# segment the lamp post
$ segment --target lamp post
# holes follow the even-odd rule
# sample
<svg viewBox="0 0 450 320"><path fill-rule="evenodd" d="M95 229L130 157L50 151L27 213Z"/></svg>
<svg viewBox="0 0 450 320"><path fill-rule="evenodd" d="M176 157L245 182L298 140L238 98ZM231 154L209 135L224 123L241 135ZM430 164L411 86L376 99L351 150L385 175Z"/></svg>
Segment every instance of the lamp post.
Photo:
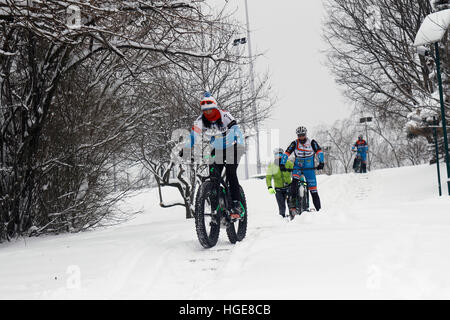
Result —
<svg viewBox="0 0 450 320"><path fill-rule="evenodd" d="M447 170L447 181L448 195L450 195L450 162L448 146L448 142L446 126L446 121L444 101L441 75L440 66L440 58L438 44L436 41L435 44L436 58L437 74L439 89L440 102L441 112L442 124L444 143L445 154L445 158Z"/></svg>
<svg viewBox="0 0 450 320"><path fill-rule="evenodd" d="M439 46L438 44L442 39L450 25L450 9L446 10L440 11L428 15L420 27L414 42L414 46L417 47L419 55L422 50L423 52L424 45L429 45L434 43L436 58L437 77L439 89L440 104L442 125L443 135L444 139L445 157L447 173L447 182L448 194L450 197L450 163L446 125L445 107L444 102L440 64Z"/></svg>
<svg viewBox="0 0 450 320"><path fill-rule="evenodd" d="M434 142L435 146L435 152L436 160L437 172L438 184L439 196L442 196L442 191L440 173L439 154L439 150L437 136L437 128L439 128L438 121L434 116L433 118L433 122L432 120L429 126L433 131Z"/></svg>
<svg viewBox="0 0 450 320"><path fill-rule="evenodd" d="M249 178L248 163L248 155L247 151L248 147L248 143L247 138L248 140L249 136L244 136L245 150L244 156L245 162L245 178L247 179ZM237 47L241 44L246 44L248 40L245 37L241 38L234 39L233 44L236 48L236 51L238 57L239 55L239 47ZM240 90L240 100L242 106L242 90ZM241 79L240 68L239 70L239 79L240 83L241 83ZM241 84L240 84L239 88L241 88Z"/></svg>
<svg viewBox="0 0 450 320"><path fill-rule="evenodd" d="M248 47L248 53L250 61L250 81L251 91L254 98L255 96L254 72L253 67L253 61L251 45L250 28L248 8L248 4L247 0L245 0L246 20L247 35ZM260 148L259 132L257 115L256 104L253 100L252 107L255 118L254 123L256 131L256 149L257 155L256 153L257 161L257 174L261 174Z"/></svg>
<svg viewBox="0 0 450 320"><path fill-rule="evenodd" d="M255 97L254 71L251 43L250 27L249 18L248 2L249 1L245 0L246 25L247 33L247 38L235 39L233 45L243 44L248 42L248 54L250 61L250 87L253 97ZM260 142L259 129L257 115L256 104L254 100L252 103L252 109L255 117L254 121L254 125L256 130L256 147L257 169L257 174L261 173L260 149ZM225 0L226 3L229 0ZM246 42L241 42L243 40Z"/></svg>

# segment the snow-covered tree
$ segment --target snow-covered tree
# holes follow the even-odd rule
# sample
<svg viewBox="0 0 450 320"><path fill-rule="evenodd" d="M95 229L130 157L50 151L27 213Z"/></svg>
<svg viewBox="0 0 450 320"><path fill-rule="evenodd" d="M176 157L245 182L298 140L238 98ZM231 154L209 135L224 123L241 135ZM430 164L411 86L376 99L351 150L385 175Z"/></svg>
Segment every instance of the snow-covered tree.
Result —
<svg viewBox="0 0 450 320"><path fill-rule="evenodd" d="M0 184L0 240L32 231L36 233L52 231L80 230L93 225L109 212L108 208L114 203L115 197L104 198L109 188L101 188L112 165L111 155L125 153L125 147L134 136L136 125L142 115L156 110L154 101L141 102L152 72L161 72L171 66L183 67L196 59L211 59L218 62L223 60L216 50L207 51L193 43L192 39L206 30L217 30L226 27L219 16L205 11L203 1L175 1L171 0L145 1L94 0L88 1L67 0L63 1L1 0L0 5Z"/></svg>
<svg viewBox="0 0 450 320"><path fill-rule="evenodd" d="M328 53L329 65L335 76L338 83L344 88L346 96L356 104L356 113L365 112L376 115L378 121L388 122L394 119L400 125L396 125L397 135L401 135L405 138L426 137L428 144L432 142L431 130L424 129L422 121L414 123L410 116L414 114L439 114L439 101L437 93L436 69L433 57L433 48L430 47L430 56L419 56L412 45L418 29L426 16L434 10L441 10L448 7L448 1L434 1L424 0L414 1L394 0L327 0L326 5L328 17L324 29L324 36L330 46ZM447 34L440 46L445 97L445 102L449 106L449 63L448 38Z"/></svg>

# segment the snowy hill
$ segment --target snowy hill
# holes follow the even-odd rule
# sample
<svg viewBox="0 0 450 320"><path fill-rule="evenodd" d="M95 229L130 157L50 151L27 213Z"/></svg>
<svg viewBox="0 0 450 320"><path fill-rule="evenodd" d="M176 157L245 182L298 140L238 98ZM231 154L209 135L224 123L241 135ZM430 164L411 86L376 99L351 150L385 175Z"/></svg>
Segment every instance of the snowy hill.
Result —
<svg viewBox="0 0 450 320"><path fill-rule="evenodd" d="M291 222L279 218L274 197L268 194L264 180L241 181L248 198L249 230L244 241L235 245L229 244L223 229L217 246L208 250L202 248L197 240L193 220L185 220L183 208L160 209L155 189L139 194L129 200L128 207L144 210L135 219L119 226L77 234L25 239L0 245L0 298L107 298L180 299L310 299L445 298L450 299L450 254L450 196L437 197L435 166L425 165L375 171L365 175L350 174L318 177L323 209L318 213L306 213Z"/></svg>

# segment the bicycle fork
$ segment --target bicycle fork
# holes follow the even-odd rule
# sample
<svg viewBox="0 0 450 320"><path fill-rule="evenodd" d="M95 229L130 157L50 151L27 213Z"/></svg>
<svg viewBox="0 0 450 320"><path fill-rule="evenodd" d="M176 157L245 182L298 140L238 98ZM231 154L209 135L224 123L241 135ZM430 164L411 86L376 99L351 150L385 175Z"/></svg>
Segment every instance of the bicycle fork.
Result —
<svg viewBox="0 0 450 320"><path fill-rule="evenodd" d="M229 209L230 205L226 199L227 195L225 188L221 187L219 187L216 192L217 194L217 205L215 209L219 218L215 220L216 225L218 223L227 227L231 224L231 222L229 218Z"/></svg>

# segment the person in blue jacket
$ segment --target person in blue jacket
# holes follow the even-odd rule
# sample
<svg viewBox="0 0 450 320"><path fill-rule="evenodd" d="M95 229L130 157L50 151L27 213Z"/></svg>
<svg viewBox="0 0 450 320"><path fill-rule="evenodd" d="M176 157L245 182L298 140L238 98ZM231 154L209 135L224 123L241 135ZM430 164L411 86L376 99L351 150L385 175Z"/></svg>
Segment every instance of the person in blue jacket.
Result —
<svg viewBox="0 0 450 320"><path fill-rule="evenodd" d="M219 109L217 101L209 92L205 92L204 97L200 102L202 114L195 120L190 133L190 138L184 148L185 149L194 149L196 144L206 140L211 147L210 170L215 175L220 176L224 168L226 173L227 180L229 184L233 203L233 207L230 213L230 217L234 219L239 219L243 217L245 213L244 207L240 200L239 181L237 175L237 170L240 159L245 150L243 134L234 117L227 111ZM179 155L183 157L183 148ZM216 170L211 170L214 166ZM199 148L204 149L200 145Z"/></svg>
<svg viewBox="0 0 450 320"><path fill-rule="evenodd" d="M320 170L324 168L324 156L320 146L315 140L307 137L307 128L301 126L296 129L296 132L298 139L292 142L286 150L280 162L280 170L286 170L285 165L289 157L293 152L295 155L295 159L290 192L290 200L288 204L290 212L296 211L295 205L298 186L298 181L302 172L306 179L309 191L312 197L314 206L318 212L321 208L320 198L318 194L316 176L314 168L315 168L315 156L317 155L319 162L317 169Z"/></svg>
<svg viewBox="0 0 450 320"><path fill-rule="evenodd" d="M360 173L366 173L367 171L366 166L367 168L367 159L368 145L366 141L364 140L362 135L358 135L358 139L352 147L352 151L357 152L357 156L356 156L353 164L353 168L356 170L357 165L357 161L361 161Z"/></svg>

